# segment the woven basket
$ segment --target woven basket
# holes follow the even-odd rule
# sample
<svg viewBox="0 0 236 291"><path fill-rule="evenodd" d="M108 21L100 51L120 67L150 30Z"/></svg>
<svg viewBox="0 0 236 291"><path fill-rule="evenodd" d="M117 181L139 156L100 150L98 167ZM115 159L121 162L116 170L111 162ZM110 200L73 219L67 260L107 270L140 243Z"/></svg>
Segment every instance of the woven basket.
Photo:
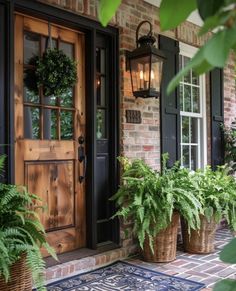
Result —
<svg viewBox="0 0 236 291"><path fill-rule="evenodd" d="M176 259L177 235L178 228L179 222L179 215L178 213L174 213L172 217L172 220L170 225L165 229L160 231L156 237L153 242L154 248L154 255L152 252L149 245L149 241L147 238L144 243L143 256L145 261L154 262L168 262L172 261Z"/></svg>
<svg viewBox="0 0 236 291"><path fill-rule="evenodd" d="M206 216L200 215L201 225L200 230L191 230L189 235L187 227L187 223L185 221L181 221L184 250L190 253L203 254L207 254L213 252L214 250L215 233L217 225L214 218L212 218L209 223L205 217Z"/></svg>
<svg viewBox="0 0 236 291"><path fill-rule="evenodd" d="M26 256L25 254L21 256L21 257L16 263L12 265L10 272L10 280L6 283L4 278L0 276L0 290L3 291L31 291L32 289L32 281L31 272L26 265Z"/></svg>

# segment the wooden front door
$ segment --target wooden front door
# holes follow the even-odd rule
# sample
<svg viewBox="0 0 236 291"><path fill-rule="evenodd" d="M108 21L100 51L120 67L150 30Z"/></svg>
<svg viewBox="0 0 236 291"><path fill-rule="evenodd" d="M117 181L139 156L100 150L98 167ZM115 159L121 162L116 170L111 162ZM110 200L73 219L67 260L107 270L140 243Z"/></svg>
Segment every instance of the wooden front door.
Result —
<svg viewBox="0 0 236 291"><path fill-rule="evenodd" d="M85 181L79 178L83 173L83 161L78 161L78 137L85 137L84 64L84 37L82 33L73 31L65 28L42 21L21 15L15 15L15 22L15 180L16 184L26 185L29 191L38 195L43 200L42 204L47 206L46 210L39 216L47 232L48 242L60 253L85 246L86 239L85 234ZM50 26L51 26L51 37L53 47L61 49L71 58L76 59L78 78L77 84L66 93L60 96L44 96L42 87L37 90L34 77L35 64L33 59L37 56L41 56L48 46Z"/></svg>

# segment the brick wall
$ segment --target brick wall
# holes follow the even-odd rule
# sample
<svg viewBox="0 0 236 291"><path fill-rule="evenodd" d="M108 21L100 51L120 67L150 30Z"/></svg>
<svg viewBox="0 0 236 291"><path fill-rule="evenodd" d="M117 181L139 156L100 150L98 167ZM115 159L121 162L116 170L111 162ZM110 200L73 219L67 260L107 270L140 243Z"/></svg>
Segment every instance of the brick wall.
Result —
<svg viewBox="0 0 236 291"><path fill-rule="evenodd" d="M129 158L142 158L155 169L160 169L160 135L159 100L157 99L136 99L132 96L129 72L126 72L125 63L125 50L133 50L135 47L135 34L137 26L142 20L149 20L153 25L155 36L160 33L158 8L146 3L142 0L123 0L119 10L113 18L111 24L119 27L120 35L120 98L121 116L120 133L121 139L120 144L122 153ZM235 86L234 75L234 56L232 55L224 71L225 75L224 93L225 97L225 120L228 124L234 119L236 111ZM41 0L42 2L58 6L93 19L97 19L97 5L99 1L93 0ZM176 29L163 33L167 36L196 47L201 47L209 36L198 37L198 26L186 21ZM142 124L126 124L125 109L136 109L141 111L142 117ZM209 86L209 80L206 83L206 94L208 122L208 163L210 163L210 109ZM126 228L130 234L130 225L122 225L121 234L124 246L131 245L133 242L130 236L126 237L125 232ZM145 32L145 28L144 30L140 32Z"/></svg>
<svg viewBox="0 0 236 291"><path fill-rule="evenodd" d="M225 123L226 125L230 125L232 121L236 118L236 96L235 91L236 93L235 82L235 55L231 54L227 64L224 70L224 115Z"/></svg>

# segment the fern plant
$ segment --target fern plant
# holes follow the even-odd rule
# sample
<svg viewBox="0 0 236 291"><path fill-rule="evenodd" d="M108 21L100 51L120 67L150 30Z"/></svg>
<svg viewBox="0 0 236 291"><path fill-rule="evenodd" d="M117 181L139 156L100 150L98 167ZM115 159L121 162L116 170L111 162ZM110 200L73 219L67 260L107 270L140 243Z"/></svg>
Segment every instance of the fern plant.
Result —
<svg viewBox="0 0 236 291"><path fill-rule="evenodd" d="M224 166L220 166L214 171L208 166L204 169L200 169L196 171L193 175L192 179L195 180L195 184L194 193L201 203L204 213L208 221L213 217L217 223L224 217L225 217L229 225L232 229L236 230L236 183L235 178L228 174L230 170L225 164Z"/></svg>
<svg viewBox="0 0 236 291"><path fill-rule="evenodd" d="M133 232L137 237L141 248L143 248L145 238L149 238L150 247L153 253L153 239L161 230L166 228L171 222L172 216L174 211L178 211L189 223L189 227L194 229L199 228L200 224L199 214L201 210L200 202L195 197L192 193L193 185L190 178L191 173L186 169L181 169L177 163L172 169L167 169L166 164L169 155L163 155L162 172L157 172L153 170L141 160L135 160L132 162L125 158L119 159L124 168L124 172L122 176L123 183L120 187L118 191L111 199L116 201L118 209L114 216L119 216L126 220L131 218L133 222Z"/></svg>
<svg viewBox="0 0 236 291"><path fill-rule="evenodd" d="M46 241L46 235L43 227L39 220L39 217L36 209L38 209L36 203L39 199L38 197L32 194L28 193L25 187L19 187L15 185L8 185L0 183L0 276L4 276L6 283L11 279L10 269L11 265L21 258L22 254L26 254L26 261L28 266L31 270L33 279L37 290L47 290L44 286L44 279L43 272L45 267L45 263L40 252L40 248L43 247L56 259L56 255L53 249L48 244ZM0 169L3 169L3 156L0 159Z"/></svg>

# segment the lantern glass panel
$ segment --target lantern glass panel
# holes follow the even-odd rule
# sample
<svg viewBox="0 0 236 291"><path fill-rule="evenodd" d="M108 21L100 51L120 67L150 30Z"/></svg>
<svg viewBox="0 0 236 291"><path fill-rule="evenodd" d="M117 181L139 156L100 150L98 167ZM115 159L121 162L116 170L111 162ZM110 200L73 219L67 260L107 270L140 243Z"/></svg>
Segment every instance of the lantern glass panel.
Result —
<svg viewBox="0 0 236 291"><path fill-rule="evenodd" d="M136 91L140 91L147 90L149 89L149 85L150 63L150 56L143 56L143 57L132 59L130 61L131 74L133 89L134 93Z"/></svg>
<svg viewBox="0 0 236 291"><path fill-rule="evenodd" d="M152 58L151 70L150 79L151 83L149 88L155 91L160 92L160 87L162 74L162 70L163 60L157 56L155 55L153 55Z"/></svg>

